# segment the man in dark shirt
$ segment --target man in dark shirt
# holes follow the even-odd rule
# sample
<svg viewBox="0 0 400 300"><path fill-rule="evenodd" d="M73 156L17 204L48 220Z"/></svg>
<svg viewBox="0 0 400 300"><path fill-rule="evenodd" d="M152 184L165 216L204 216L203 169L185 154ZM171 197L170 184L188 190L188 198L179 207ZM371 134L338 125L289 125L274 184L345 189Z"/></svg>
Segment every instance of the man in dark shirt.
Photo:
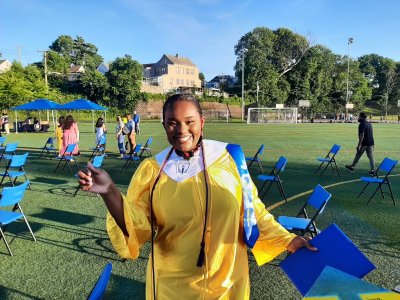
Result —
<svg viewBox="0 0 400 300"><path fill-rule="evenodd" d="M366 152L370 163L371 171L369 172L370 176L375 174L375 165L373 152L374 150L374 140L373 135L372 124L367 121L367 115L362 111L359 115L358 122L360 123L358 129L359 139L358 144L356 149L357 151L354 159L352 164L344 166L350 171L352 172L356 169L354 168L365 151Z"/></svg>

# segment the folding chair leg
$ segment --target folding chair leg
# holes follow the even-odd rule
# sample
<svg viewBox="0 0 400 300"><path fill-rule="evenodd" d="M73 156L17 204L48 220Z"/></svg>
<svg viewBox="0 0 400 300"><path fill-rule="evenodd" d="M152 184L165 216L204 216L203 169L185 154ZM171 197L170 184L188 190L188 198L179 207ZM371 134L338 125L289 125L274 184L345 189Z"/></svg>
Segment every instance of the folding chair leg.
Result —
<svg viewBox="0 0 400 300"><path fill-rule="evenodd" d="M337 161L334 161L335 167L337 172L339 176L340 178L341 176L338 169L336 162Z"/></svg>
<svg viewBox="0 0 400 300"><path fill-rule="evenodd" d="M385 199L384 193L382 189L382 185L379 186L381 194L383 199Z"/></svg>
<svg viewBox="0 0 400 300"><path fill-rule="evenodd" d="M260 161L258 161L258 166L261 174L263 174L263 170L262 165Z"/></svg>
<svg viewBox="0 0 400 300"><path fill-rule="evenodd" d="M323 170L320 175L321 177L323 175L325 171L331 163L332 162L328 162Z"/></svg>
<svg viewBox="0 0 400 300"><path fill-rule="evenodd" d="M32 236L34 241L36 242L36 239L30 226L24 214L20 205L18 203L18 207L23 216L23 217L28 228Z"/></svg>
<svg viewBox="0 0 400 300"><path fill-rule="evenodd" d="M369 181L364 187L360 193L359 194L357 198L358 200L360 198L361 194L365 191L369 184Z"/></svg>
<svg viewBox="0 0 400 300"><path fill-rule="evenodd" d="M280 180L278 183L279 188L280 186L281 194L284 198L286 203L288 202L287 199L283 186L281 182Z"/></svg>
<svg viewBox="0 0 400 300"><path fill-rule="evenodd" d="M41 157L43 153L44 149L43 148L41 152L38 157L38 158L42 158Z"/></svg>
<svg viewBox="0 0 400 300"><path fill-rule="evenodd" d="M367 203L368 205L373 198L378 190L381 186L381 184L379 184L379 185L375 190L368 201Z"/></svg>
<svg viewBox="0 0 400 300"><path fill-rule="evenodd" d="M263 192L262 198L264 198L271 186L273 182L271 181L269 181L269 184L267 188L264 193Z"/></svg>
<svg viewBox="0 0 400 300"><path fill-rule="evenodd" d="M72 196L75 197L76 196L80 188L80 187L79 185L75 191L74 195Z"/></svg>
<svg viewBox="0 0 400 300"><path fill-rule="evenodd" d="M321 168L324 163L323 161L319 166L315 172L316 175Z"/></svg>
<svg viewBox="0 0 400 300"><path fill-rule="evenodd" d="M0 228L0 234L5 244L10 255L13 257L13 254L6 239L3 231L1 227Z"/></svg>
<svg viewBox="0 0 400 300"><path fill-rule="evenodd" d="M61 163L62 159L60 159L58 164L57 165L55 170L53 171L56 172Z"/></svg>
<svg viewBox="0 0 400 300"><path fill-rule="evenodd" d="M393 194L392 191L390 183L388 183L389 191L390 191L390 195L392 199L394 206L395 204L395 199Z"/></svg>

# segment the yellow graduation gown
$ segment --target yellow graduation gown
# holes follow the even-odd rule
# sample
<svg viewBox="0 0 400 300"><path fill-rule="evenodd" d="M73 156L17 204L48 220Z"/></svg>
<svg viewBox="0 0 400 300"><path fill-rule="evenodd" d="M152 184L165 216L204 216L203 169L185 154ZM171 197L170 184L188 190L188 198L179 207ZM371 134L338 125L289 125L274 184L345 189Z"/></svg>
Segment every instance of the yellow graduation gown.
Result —
<svg viewBox="0 0 400 300"><path fill-rule="evenodd" d="M224 147L218 158L208 165L210 207L206 237L206 256L203 268L196 266L201 243L205 211L205 181L204 172L200 172L189 178L177 181L163 172L154 190L153 207L157 232L154 249L156 299L249 299L250 292L247 250L243 240L243 213L242 188L236 164ZM126 197L123 197L124 215L129 237L125 237L109 213L107 219L107 230L113 246L121 257L134 259L138 257L140 248L143 244L151 239L150 210L150 192L161 165L154 157L143 161L134 175L129 186ZM253 249L253 253L259 265L267 262L285 250L295 235L288 232L276 222L257 196L257 188L252 184L252 191L255 199L254 205L260 236ZM146 299L153 299L152 282L151 259L149 259L146 280Z"/></svg>

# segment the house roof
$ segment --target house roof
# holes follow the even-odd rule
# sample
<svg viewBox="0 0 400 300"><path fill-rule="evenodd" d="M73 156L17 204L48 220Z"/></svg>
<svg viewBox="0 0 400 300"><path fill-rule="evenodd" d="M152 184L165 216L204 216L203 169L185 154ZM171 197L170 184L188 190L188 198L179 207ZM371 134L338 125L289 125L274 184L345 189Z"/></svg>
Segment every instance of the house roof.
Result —
<svg viewBox="0 0 400 300"><path fill-rule="evenodd" d="M189 58L177 56L176 54L176 56L165 54L166 57L174 64L178 64L191 66L195 66L191 60Z"/></svg>
<svg viewBox="0 0 400 300"><path fill-rule="evenodd" d="M84 73L84 68L83 70L80 68L83 68L83 66L79 66L79 65L77 66L71 66L70 69L70 73L81 73L83 71Z"/></svg>

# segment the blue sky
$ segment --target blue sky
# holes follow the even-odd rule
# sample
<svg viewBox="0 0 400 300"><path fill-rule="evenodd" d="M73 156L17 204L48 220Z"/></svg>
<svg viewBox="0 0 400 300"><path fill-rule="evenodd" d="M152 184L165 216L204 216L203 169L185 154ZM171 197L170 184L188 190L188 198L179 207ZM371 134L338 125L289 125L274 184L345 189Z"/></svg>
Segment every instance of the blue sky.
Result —
<svg viewBox="0 0 400 300"><path fill-rule="evenodd" d="M106 62L111 61L117 57L129 54L141 63L156 62L164 53L173 55L177 53L191 59L205 75L208 80L219 74L234 74L233 69L235 61L234 46L243 35L259 25L274 29L281 27L286 27L302 35L309 35L315 43L322 44L339 54L347 54L347 41L350 36L355 39L350 49L350 55L355 58L365 54L374 53L400 61L400 19L398 15L400 8L400 1L394 0L346 0L199 0L63 0L0 0L0 51L5 59L13 60L18 58L17 46L21 46L21 58L24 65L40 60L42 55L36 51L46 49L60 35L81 36L87 41L95 44Z"/></svg>

